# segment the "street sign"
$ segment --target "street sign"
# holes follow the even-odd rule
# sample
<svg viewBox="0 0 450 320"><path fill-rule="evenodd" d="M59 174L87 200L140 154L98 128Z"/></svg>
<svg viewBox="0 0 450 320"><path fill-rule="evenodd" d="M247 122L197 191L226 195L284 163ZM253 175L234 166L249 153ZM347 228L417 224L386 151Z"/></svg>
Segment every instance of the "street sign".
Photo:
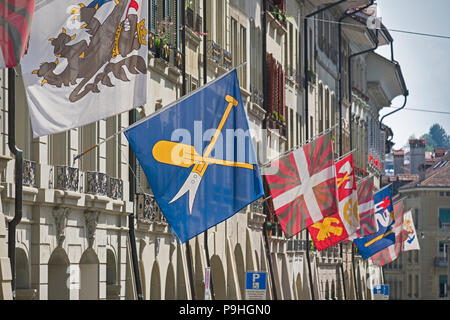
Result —
<svg viewBox="0 0 450 320"><path fill-rule="evenodd" d="M375 285L373 288L374 300L389 300L389 286L387 285Z"/></svg>
<svg viewBox="0 0 450 320"><path fill-rule="evenodd" d="M266 300L266 290L267 276L266 272L246 272L246 300Z"/></svg>

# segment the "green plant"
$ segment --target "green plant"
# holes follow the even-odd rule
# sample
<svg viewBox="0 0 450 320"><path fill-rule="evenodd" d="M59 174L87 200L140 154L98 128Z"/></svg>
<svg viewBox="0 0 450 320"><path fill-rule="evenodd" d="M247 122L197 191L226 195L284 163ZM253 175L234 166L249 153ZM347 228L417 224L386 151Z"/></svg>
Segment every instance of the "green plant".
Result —
<svg viewBox="0 0 450 320"><path fill-rule="evenodd" d="M280 117L281 122L284 124L285 123L285 119L284 115L281 114Z"/></svg>
<svg viewBox="0 0 450 320"><path fill-rule="evenodd" d="M155 42L154 40L155 46L156 49L160 49L161 45L161 38L157 37L156 36Z"/></svg>
<svg viewBox="0 0 450 320"><path fill-rule="evenodd" d="M273 115L276 121L277 120L279 119L278 114L278 112L277 111L273 111Z"/></svg>

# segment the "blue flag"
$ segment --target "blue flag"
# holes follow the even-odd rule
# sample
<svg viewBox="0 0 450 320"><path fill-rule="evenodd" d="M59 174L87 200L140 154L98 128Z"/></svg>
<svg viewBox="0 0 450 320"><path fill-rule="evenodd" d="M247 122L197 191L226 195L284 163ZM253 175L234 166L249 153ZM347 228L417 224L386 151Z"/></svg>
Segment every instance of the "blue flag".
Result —
<svg viewBox="0 0 450 320"><path fill-rule="evenodd" d="M172 229L183 243L219 223L229 218L264 194L256 156L249 130L248 122L235 69L193 93L150 117L130 127L125 134L145 173L158 204Z"/></svg>
<svg viewBox="0 0 450 320"><path fill-rule="evenodd" d="M377 233L360 238L355 239L354 242L363 259L367 259L376 253L395 243L395 233L393 229L394 217L394 211L391 196L391 192L390 188L384 188L374 195L375 213L378 229Z"/></svg>

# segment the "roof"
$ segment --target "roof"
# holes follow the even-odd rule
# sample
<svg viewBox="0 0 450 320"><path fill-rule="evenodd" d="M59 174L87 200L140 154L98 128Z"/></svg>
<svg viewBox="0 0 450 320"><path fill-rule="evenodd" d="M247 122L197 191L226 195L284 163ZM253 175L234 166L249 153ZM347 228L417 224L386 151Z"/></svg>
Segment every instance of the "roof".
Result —
<svg viewBox="0 0 450 320"><path fill-rule="evenodd" d="M448 153L439 159L434 165L425 171L425 176L422 180L409 183L400 188L400 190L405 189L425 187L450 187L450 153Z"/></svg>

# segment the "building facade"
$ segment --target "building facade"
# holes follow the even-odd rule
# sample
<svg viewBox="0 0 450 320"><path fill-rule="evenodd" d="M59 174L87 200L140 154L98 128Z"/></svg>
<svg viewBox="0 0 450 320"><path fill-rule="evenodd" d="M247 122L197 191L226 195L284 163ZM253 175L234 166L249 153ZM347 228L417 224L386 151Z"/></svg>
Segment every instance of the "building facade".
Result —
<svg viewBox="0 0 450 320"><path fill-rule="evenodd" d="M267 299L372 299L370 287L383 281L381 270L352 252L352 242L347 242L319 253L312 247L305 230L291 239L285 238L275 217L261 199L222 223L182 245L177 241L152 195L150 187L123 134L119 134L74 163L74 156L116 134L134 122L149 115L237 66L241 91L260 165L328 130L333 132L336 158L354 149L358 178L381 172L369 163L368 153L383 161L385 143L378 117L380 108L389 104L402 90L395 63L372 53L351 60L351 54L368 49L375 43L389 44L389 36L377 34L360 22L369 16L347 10L369 5L371 1L348 1L308 18L312 12L325 8L327 1L244 0L213 0L204 2L197 0L150 0L149 5L149 25L148 104L128 112L59 134L33 139L20 71L16 79L16 140L24 155L23 217L16 230L16 299L137 299L141 286L143 299L205 299L205 269L210 266L215 299L245 299L245 271L266 271L269 275ZM14 217L14 163L7 145L8 134L7 73L3 72L1 78L3 94L0 125L2 165L1 178L1 209L7 223ZM1 280L8 284L8 272L4 272L6 231L0 223ZM346 15L345 21L359 23L358 27L345 27L340 30L337 23ZM132 254L135 245L137 254L137 264Z"/></svg>

